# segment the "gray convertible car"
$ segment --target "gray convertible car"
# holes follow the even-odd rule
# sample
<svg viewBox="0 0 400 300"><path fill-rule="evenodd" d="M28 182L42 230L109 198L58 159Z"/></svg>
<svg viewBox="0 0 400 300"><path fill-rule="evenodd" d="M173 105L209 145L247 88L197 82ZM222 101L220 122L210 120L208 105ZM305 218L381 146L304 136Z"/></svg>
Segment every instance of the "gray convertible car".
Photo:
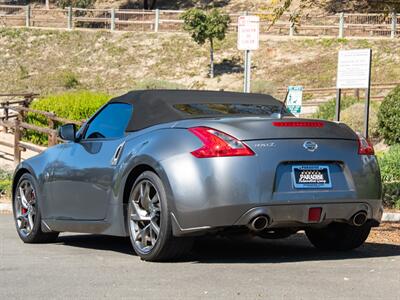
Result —
<svg viewBox="0 0 400 300"><path fill-rule="evenodd" d="M21 163L16 169L13 184L13 207L17 232L24 242L31 243L55 241L60 232L80 232L130 237L135 252L144 260L155 261L175 259L190 248L194 237L204 235L220 235L241 236L245 234L266 238L284 238L303 229L311 243L318 248L332 250L348 250L360 247L368 237L371 227L379 225L382 216L380 171L371 144L344 124L326 121L296 118L288 112L281 102L267 95L204 91L149 90L131 92L113 99L103 106L78 130L71 124L63 125L59 131L60 137L67 142L50 148L42 153Z"/></svg>

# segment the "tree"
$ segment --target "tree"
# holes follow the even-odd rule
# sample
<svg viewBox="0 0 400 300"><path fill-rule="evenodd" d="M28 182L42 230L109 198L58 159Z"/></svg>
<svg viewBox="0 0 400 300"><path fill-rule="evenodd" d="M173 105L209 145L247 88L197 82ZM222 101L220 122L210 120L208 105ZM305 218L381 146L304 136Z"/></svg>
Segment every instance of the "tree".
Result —
<svg viewBox="0 0 400 300"><path fill-rule="evenodd" d="M150 2L150 6L149 4L149 0L143 0L143 8L147 10L150 9L151 9L151 10L155 8L157 0L150 0L151 4Z"/></svg>
<svg viewBox="0 0 400 300"><path fill-rule="evenodd" d="M193 40L200 45L202 45L208 41L210 46L210 70L209 74L212 79L214 76L214 43L215 39L220 40L224 39L229 26L230 20L229 16L225 14L221 14L216 8L206 13L204 10L194 8L186 11L182 16L184 23L184 29L190 33Z"/></svg>

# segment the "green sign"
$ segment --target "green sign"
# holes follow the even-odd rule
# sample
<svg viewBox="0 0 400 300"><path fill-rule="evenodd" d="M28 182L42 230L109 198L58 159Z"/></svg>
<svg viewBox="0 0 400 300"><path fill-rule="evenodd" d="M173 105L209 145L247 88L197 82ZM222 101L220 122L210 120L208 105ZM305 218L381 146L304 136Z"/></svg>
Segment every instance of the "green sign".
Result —
<svg viewBox="0 0 400 300"><path fill-rule="evenodd" d="M289 111L295 115L297 115L301 114L302 106L303 86L289 86L288 89L287 107Z"/></svg>

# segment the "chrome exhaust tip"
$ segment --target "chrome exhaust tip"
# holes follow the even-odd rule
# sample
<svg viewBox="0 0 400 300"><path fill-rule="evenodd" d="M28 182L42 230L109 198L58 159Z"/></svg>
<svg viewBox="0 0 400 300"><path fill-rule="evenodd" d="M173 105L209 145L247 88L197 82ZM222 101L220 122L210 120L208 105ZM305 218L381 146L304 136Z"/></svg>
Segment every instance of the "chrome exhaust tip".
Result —
<svg viewBox="0 0 400 300"><path fill-rule="evenodd" d="M352 217L352 222L351 220L352 225L359 227L365 224L367 220L367 213L365 211L361 211L357 213Z"/></svg>
<svg viewBox="0 0 400 300"><path fill-rule="evenodd" d="M252 220L249 225L249 228L254 231L261 231L267 228L269 224L269 218L266 216L258 216L253 219Z"/></svg>

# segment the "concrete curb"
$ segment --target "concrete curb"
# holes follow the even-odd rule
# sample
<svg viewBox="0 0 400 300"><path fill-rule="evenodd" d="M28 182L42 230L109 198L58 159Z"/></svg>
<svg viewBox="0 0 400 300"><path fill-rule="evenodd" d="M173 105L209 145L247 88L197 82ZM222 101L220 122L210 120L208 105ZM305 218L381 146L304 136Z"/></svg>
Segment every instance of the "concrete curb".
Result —
<svg viewBox="0 0 400 300"><path fill-rule="evenodd" d="M383 213L382 220L382 222L400 222L400 213ZM0 214L11 214L12 212L12 207L11 203L0 203Z"/></svg>

